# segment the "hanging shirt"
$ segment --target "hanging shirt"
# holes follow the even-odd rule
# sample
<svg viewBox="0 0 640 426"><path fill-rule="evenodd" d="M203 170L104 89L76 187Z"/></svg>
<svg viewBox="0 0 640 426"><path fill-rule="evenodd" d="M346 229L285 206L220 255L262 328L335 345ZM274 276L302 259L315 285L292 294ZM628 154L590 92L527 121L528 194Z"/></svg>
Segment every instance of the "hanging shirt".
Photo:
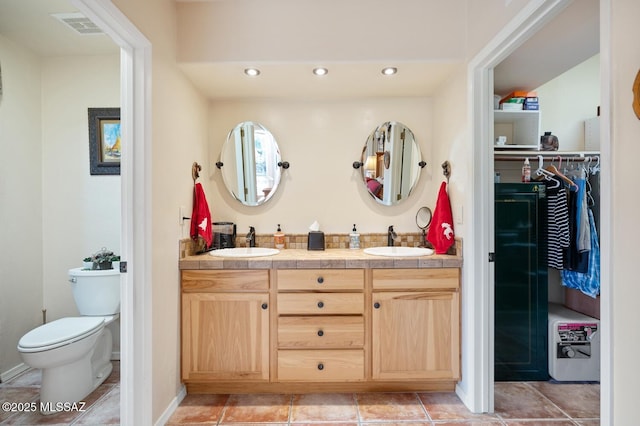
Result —
<svg viewBox="0 0 640 426"><path fill-rule="evenodd" d="M560 270L563 270L563 251L570 246L569 213L567 202L567 193L565 188L561 188L556 190L551 189L547 189L546 194L547 194L548 212L547 218L548 224L548 238L547 242L548 250L548 267Z"/></svg>
<svg viewBox="0 0 640 426"><path fill-rule="evenodd" d="M591 246L588 255L588 267L585 272L571 271L566 269L561 272L562 282L564 286L578 290L587 295L594 298L600 293L600 255L598 238L595 226L595 222L592 211L588 208L588 214L590 226L590 238Z"/></svg>

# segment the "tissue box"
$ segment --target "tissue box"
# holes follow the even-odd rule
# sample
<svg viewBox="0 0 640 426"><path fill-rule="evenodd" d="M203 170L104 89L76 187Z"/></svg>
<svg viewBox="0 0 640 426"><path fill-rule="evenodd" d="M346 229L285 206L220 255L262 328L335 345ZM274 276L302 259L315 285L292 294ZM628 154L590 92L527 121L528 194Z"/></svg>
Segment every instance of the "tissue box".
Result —
<svg viewBox="0 0 640 426"><path fill-rule="evenodd" d="M325 242L324 233L320 231L310 231L308 234L308 245L307 250L325 250Z"/></svg>

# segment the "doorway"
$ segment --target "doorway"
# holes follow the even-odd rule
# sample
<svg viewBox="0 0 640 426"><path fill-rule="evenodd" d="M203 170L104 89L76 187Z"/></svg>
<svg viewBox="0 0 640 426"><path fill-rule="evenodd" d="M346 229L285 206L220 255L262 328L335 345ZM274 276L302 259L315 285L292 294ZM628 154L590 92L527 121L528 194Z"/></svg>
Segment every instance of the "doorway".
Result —
<svg viewBox="0 0 640 426"><path fill-rule="evenodd" d="M93 0L70 0L74 5L87 17L101 28L120 47L121 93L121 132L123 140L131 142L124 146L121 161L121 205L122 209L121 242L121 259L127 262L127 271L121 275L121 367L120 424L152 424L151 351L151 257L149 225L151 221L151 189L150 168L147 159L151 158L150 151L150 91L148 82L151 75L151 44L120 10L109 1Z"/></svg>
<svg viewBox="0 0 640 426"><path fill-rule="evenodd" d="M473 166L471 188L466 200L474 216L470 220L474 230L465 246L469 249L470 261L466 262L466 281L474 283L476 290L463 310L467 310L473 318L473 328L468 332L467 345L476 344L469 354L479 360L480 370L470 381L474 392L467 392L467 405L475 411L493 411L494 407L494 333L494 267L488 260L488 254L494 251L494 195L493 144L488 141L493 141L493 71L496 66L571 3L561 0L531 1L508 27L497 35L493 42L477 55L469 66L469 76L472 86L470 103L471 107L472 149ZM601 419L603 424L610 424L610 346L608 342L610 334L609 294L610 276L602 275L601 292L602 314L601 328L603 352L601 366ZM608 58L608 46L606 42L610 30L606 18L610 5L609 0L600 0L600 24L601 54L603 58ZM604 109L609 105L610 91L607 82L609 64L603 59L601 70L601 104ZM600 129L603 162L608 164L609 142L609 121L603 116ZM607 221L609 208L604 204L609 200L603 199L603 220ZM601 251L601 263L609 261L610 252ZM603 182L608 183L610 170L603 170ZM606 228L600 238L606 241L609 237Z"/></svg>

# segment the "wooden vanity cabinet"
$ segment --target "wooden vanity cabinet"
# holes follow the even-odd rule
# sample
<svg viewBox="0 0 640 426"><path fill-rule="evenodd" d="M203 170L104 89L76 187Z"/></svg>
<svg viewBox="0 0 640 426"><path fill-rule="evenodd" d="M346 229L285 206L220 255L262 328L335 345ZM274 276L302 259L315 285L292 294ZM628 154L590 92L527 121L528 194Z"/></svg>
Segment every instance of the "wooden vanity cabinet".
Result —
<svg viewBox="0 0 640 426"><path fill-rule="evenodd" d="M304 392L336 391L341 392L451 390L460 378L460 273L458 268L391 269L275 269L266 270L181 270L182 325L182 379L191 393Z"/></svg>
<svg viewBox="0 0 640 426"><path fill-rule="evenodd" d="M372 379L390 381L402 380L445 379L460 380L460 355L459 268L443 268L441 269L373 269L372 277Z"/></svg>
<svg viewBox="0 0 640 426"><path fill-rule="evenodd" d="M332 270L324 269L277 270L277 310L278 314L277 333L277 370L276 379L280 382L335 382L364 381L365 371L364 270L360 269Z"/></svg>
<svg viewBox="0 0 640 426"><path fill-rule="evenodd" d="M188 383L192 382L218 380L269 381L269 270L182 270L182 380Z"/></svg>

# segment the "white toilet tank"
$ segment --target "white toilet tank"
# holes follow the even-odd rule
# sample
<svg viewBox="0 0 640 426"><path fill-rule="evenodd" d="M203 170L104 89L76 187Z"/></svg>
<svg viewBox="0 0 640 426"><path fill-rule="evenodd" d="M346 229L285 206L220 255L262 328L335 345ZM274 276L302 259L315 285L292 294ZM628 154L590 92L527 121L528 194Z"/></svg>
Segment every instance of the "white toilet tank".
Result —
<svg viewBox="0 0 640 426"><path fill-rule="evenodd" d="M71 284L72 292L80 315L95 316L102 316L115 314L120 312L120 271L115 269L105 270L85 270L81 268L69 269L69 280Z"/></svg>

